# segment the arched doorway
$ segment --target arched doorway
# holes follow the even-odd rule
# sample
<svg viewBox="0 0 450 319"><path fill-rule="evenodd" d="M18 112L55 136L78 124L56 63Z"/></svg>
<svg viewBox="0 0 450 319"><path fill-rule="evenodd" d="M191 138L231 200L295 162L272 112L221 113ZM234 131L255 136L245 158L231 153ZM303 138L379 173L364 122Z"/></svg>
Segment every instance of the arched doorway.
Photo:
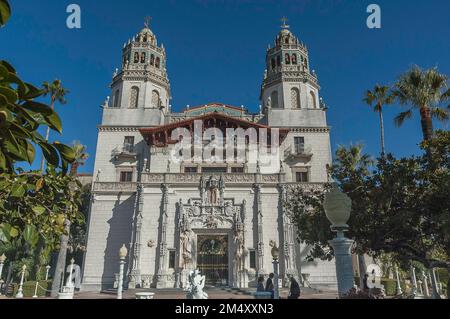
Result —
<svg viewBox="0 0 450 319"><path fill-rule="evenodd" d="M206 284L214 286L228 286L229 271L228 270L229 265L228 254L228 235L199 235L197 239L198 254L197 255L197 268L200 270L201 274L206 276Z"/></svg>

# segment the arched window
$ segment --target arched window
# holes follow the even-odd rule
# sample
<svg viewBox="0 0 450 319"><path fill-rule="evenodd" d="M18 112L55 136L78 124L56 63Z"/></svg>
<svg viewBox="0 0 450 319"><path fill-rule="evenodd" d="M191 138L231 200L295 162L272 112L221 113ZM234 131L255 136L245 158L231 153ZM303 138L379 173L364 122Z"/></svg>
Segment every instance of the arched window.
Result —
<svg viewBox="0 0 450 319"><path fill-rule="evenodd" d="M285 62L286 64L290 64L291 60L290 61L290 56L287 52L285 55Z"/></svg>
<svg viewBox="0 0 450 319"><path fill-rule="evenodd" d="M116 90L114 94L113 106L114 108L118 108L119 106L119 102L120 94L119 90Z"/></svg>
<svg viewBox="0 0 450 319"><path fill-rule="evenodd" d="M144 35L143 40L143 42L147 42L148 38L147 39L147 35Z"/></svg>
<svg viewBox="0 0 450 319"><path fill-rule="evenodd" d="M145 63L146 61L146 54L144 51L141 55L141 63Z"/></svg>
<svg viewBox="0 0 450 319"><path fill-rule="evenodd" d="M130 99L129 108L136 108L138 107L139 95L139 88L135 86L134 85L131 89L130 95Z"/></svg>
<svg viewBox="0 0 450 319"><path fill-rule="evenodd" d="M308 105L309 108L317 108L316 99L315 93L312 91L310 91Z"/></svg>
<svg viewBox="0 0 450 319"><path fill-rule="evenodd" d="M276 65L275 59L273 57L271 60L271 68L274 69L275 69Z"/></svg>
<svg viewBox="0 0 450 319"><path fill-rule="evenodd" d="M277 56L277 66L280 66L281 64L281 57L279 56Z"/></svg>
<svg viewBox="0 0 450 319"><path fill-rule="evenodd" d="M289 37L286 37L285 40L285 44L289 44Z"/></svg>
<svg viewBox="0 0 450 319"><path fill-rule="evenodd" d="M291 106L293 109L297 109L301 108L300 101L300 93L298 89L299 88L292 88L291 91Z"/></svg>
<svg viewBox="0 0 450 319"><path fill-rule="evenodd" d="M156 57L155 66L156 68L160 68L160 58L158 57Z"/></svg>
<svg viewBox="0 0 450 319"><path fill-rule="evenodd" d="M150 63L153 67L154 65L155 58L154 54L151 54Z"/></svg>
<svg viewBox="0 0 450 319"><path fill-rule="evenodd" d="M293 65L297 65L297 56L298 55L294 54L292 56L292 63Z"/></svg>
<svg viewBox="0 0 450 319"><path fill-rule="evenodd" d="M155 90L153 90L152 93L151 106L154 108L158 108L160 105L160 99L159 92Z"/></svg>
<svg viewBox="0 0 450 319"><path fill-rule="evenodd" d="M140 53L136 52L134 54L134 63L139 63L139 54Z"/></svg>
<svg viewBox="0 0 450 319"><path fill-rule="evenodd" d="M272 108L279 108L278 93L277 91L273 91L271 94L271 102Z"/></svg>

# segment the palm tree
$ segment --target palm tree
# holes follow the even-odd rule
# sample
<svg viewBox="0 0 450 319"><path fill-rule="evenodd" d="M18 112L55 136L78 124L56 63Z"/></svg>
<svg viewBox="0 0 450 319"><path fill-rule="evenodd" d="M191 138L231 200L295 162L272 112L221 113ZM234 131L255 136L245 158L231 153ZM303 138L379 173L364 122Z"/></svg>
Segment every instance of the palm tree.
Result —
<svg viewBox="0 0 450 319"><path fill-rule="evenodd" d="M77 176L78 170L79 167L84 165L86 160L88 159L89 155L86 151L86 146L81 144L79 141L74 141L72 147L74 151L75 155L75 159L71 167L70 175L75 176Z"/></svg>
<svg viewBox="0 0 450 319"><path fill-rule="evenodd" d="M384 156L385 152L385 142L384 131L383 110L383 106L388 105L393 103L394 98L390 91L389 87L385 86L376 85L373 91L368 90L363 101L369 105L370 107L374 107L374 112L378 112L380 120L381 142L381 155Z"/></svg>
<svg viewBox="0 0 450 319"><path fill-rule="evenodd" d="M55 103L58 102L63 105L67 103L64 96L70 92L67 89L63 88L60 80L56 79L52 83L44 82L43 84L44 96L50 95L51 99L51 106L52 110L55 110ZM45 163L45 159L43 156L41 163L41 172L45 171L44 170ZM50 134L50 127L48 127L47 130L45 139L48 142Z"/></svg>
<svg viewBox="0 0 450 319"><path fill-rule="evenodd" d="M424 140L427 141L433 137L433 128L432 117L440 121L445 121L449 119L449 110L441 107L441 103L448 101L450 97L450 91L447 84L448 76L444 74L440 74L436 67L428 70L423 70L416 65L409 71L402 75L394 87L393 93L402 105L409 105L410 109L399 114L395 119L395 124L400 127L405 120L411 118L413 114L413 110L416 109L420 111L422 130Z"/></svg>

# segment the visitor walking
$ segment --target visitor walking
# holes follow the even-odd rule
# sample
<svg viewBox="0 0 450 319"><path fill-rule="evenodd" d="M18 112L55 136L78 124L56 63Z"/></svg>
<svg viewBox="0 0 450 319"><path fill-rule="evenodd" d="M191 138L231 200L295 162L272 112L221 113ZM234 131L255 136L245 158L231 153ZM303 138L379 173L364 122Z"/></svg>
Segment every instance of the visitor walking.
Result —
<svg viewBox="0 0 450 319"><path fill-rule="evenodd" d="M291 283L290 288L290 292L288 298L289 299L298 299L300 296L301 292L300 287L298 283L294 277L291 277L290 279Z"/></svg>
<svg viewBox="0 0 450 319"><path fill-rule="evenodd" d="M271 299L274 299L274 286L273 281L274 275L272 272L269 276L269 278L267 280L265 290L266 292L270 292L271 294Z"/></svg>

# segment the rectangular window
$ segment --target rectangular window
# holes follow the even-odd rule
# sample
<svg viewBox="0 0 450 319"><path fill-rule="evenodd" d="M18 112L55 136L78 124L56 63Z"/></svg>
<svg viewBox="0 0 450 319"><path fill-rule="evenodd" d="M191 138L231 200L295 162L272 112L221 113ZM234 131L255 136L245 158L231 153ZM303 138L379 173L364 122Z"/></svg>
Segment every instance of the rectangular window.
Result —
<svg viewBox="0 0 450 319"><path fill-rule="evenodd" d="M242 167L232 167L231 170L232 173L244 173L244 168Z"/></svg>
<svg viewBox="0 0 450 319"><path fill-rule="evenodd" d="M304 137L294 137L294 141L295 151L297 154L303 154L305 149L305 141Z"/></svg>
<svg viewBox="0 0 450 319"><path fill-rule="evenodd" d="M120 173L120 182L132 182L133 174L133 172L131 171L125 171Z"/></svg>
<svg viewBox="0 0 450 319"><path fill-rule="evenodd" d="M249 265L251 269L256 269L256 250L252 249L250 250L249 251L249 257L250 261L249 259L250 264Z"/></svg>
<svg viewBox="0 0 450 319"><path fill-rule="evenodd" d="M184 170L185 173L197 173L198 171L197 167L185 167Z"/></svg>
<svg viewBox="0 0 450 319"><path fill-rule="evenodd" d="M134 150L134 146L135 140L134 136L125 136L124 141L124 151L131 152L135 151Z"/></svg>
<svg viewBox="0 0 450 319"><path fill-rule="evenodd" d="M175 269L176 259L176 251L174 250L169 250L169 268L171 269Z"/></svg>
<svg viewBox="0 0 450 319"><path fill-rule="evenodd" d="M203 167L202 169L202 173L227 173L227 168L225 167Z"/></svg>
<svg viewBox="0 0 450 319"><path fill-rule="evenodd" d="M305 172L296 172L296 181L300 183L304 183L308 182L308 173L307 171Z"/></svg>

